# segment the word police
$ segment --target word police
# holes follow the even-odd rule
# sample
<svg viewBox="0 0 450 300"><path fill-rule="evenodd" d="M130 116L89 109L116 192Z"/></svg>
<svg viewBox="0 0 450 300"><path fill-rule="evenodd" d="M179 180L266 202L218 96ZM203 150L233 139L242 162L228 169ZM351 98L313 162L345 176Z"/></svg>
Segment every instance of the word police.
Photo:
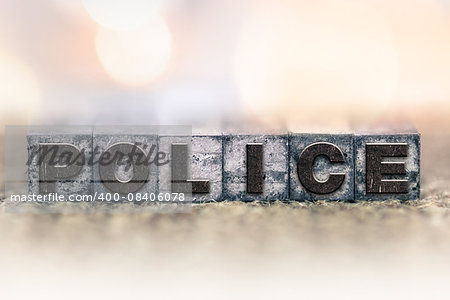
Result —
<svg viewBox="0 0 450 300"><path fill-rule="evenodd" d="M192 135L188 137L170 136L119 135L114 138L84 134L60 134L53 139L47 135L33 134L28 136L28 151L29 193L43 194L56 193L64 194L79 193L90 194L97 191L123 194L136 193L157 193L162 191L191 194L194 201L218 200L240 200L244 201L261 200L380 200L392 198L403 200L419 199L420 193L420 134L414 132L385 135L379 134L314 134L304 133L247 135L241 134Z"/></svg>

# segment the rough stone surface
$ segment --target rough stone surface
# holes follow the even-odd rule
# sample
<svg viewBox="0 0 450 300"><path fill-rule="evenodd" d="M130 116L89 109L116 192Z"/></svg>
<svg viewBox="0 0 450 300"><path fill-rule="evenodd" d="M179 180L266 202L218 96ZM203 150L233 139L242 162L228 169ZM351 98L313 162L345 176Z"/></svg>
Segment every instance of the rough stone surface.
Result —
<svg viewBox="0 0 450 300"><path fill-rule="evenodd" d="M119 143L140 143L139 145L144 151L147 156L152 145L156 145L155 151L153 153L154 156L158 150L158 139L157 132L151 128L143 127L95 127L93 134L93 147L98 149L97 153L94 153L94 161L98 161L101 154L112 145ZM149 165L150 171L148 182L138 191L135 193L158 193L158 167L153 163ZM94 192L98 194L105 193L113 193L101 183L99 171L99 164L95 163L93 169ZM116 170L116 176L119 178L125 178L131 174L132 170L125 171L123 168L117 167ZM144 147L145 144L148 147Z"/></svg>
<svg viewBox="0 0 450 300"><path fill-rule="evenodd" d="M339 200L343 201L354 200L354 169L353 134L301 134L291 133L289 136L289 165L290 199L293 200ZM314 176L319 180L326 180L330 173L344 173L345 177L344 182L337 191L329 194L316 194L312 193L303 187L299 180L297 173L297 163L299 156L306 147L316 142L325 142L333 144L339 148L343 152L345 159L345 163L339 163L331 164L325 157L320 156L315 160L314 167Z"/></svg>
<svg viewBox="0 0 450 300"><path fill-rule="evenodd" d="M92 144L92 127L77 126L67 127L62 126L60 127L35 127L31 128L27 136L28 146L28 153L29 157L34 146L37 146L41 143L66 143L74 145L80 150L85 149L86 157L91 156ZM56 182L56 193L66 196L76 194L86 195L92 193L92 167L86 163L78 174L74 177ZM39 173L38 156L35 156L28 168L28 181L29 193L39 194Z"/></svg>
<svg viewBox="0 0 450 300"><path fill-rule="evenodd" d="M387 135L383 134L357 134L354 139L355 161L355 196L356 200L386 200L390 199L405 200L415 200L420 198L420 136L418 133L402 134L391 134ZM400 176L399 179L408 179L409 193L405 194L396 193L392 194L385 193L379 194L370 194L366 193L366 149L365 145L368 143L408 143L408 156L404 158L393 159L392 161L405 161L406 176ZM386 158L387 162L390 159Z"/></svg>
<svg viewBox="0 0 450 300"><path fill-rule="evenodd" d="M244 201L261 200L269 201L282 200L287 200L289 191L288 172L288 135L287 134L261 135L256 135L224 134L224 141L223 152L224 157L223 172L223 177L224 198L231 200L240 200ZM263 143L263 193L258 194L252 193L247 193L247 181L246 145L249 143Z"/></svg>
<svg viewBox="0 0 450 300"><path fill-rule="evenodd" d="M188 144L189 153L191 154L188 163L189 173L190 175L188 179L193 180L209 180L210 192L206 194L201 193L197 194L195 193L191 195L193 201L201 202L208 201L218 201L222 200L222 164L223 160L222 151L222 134L216 134L208 135L194 133L192 137L170 136L159 136L159 143L160 151L171 154L171 147L172 143L184 143ZM167 192L171 192L171 164L159 167L159 179L160 191Z"/></svg>

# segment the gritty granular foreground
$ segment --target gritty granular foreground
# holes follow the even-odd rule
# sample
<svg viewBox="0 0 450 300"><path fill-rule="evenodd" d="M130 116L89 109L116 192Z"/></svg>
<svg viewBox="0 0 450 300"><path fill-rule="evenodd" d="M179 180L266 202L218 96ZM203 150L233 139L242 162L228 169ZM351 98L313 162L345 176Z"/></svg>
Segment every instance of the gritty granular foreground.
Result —
<svg viewBox="0 0 450 300"><path fill-rule="evenodd" d="M0 280L5 296L33 297L42 292L50 299L57 299L63 293L67 299L78 299L86 295L83 291L88 291L89 296L116 299L140 296L163 298L228 299L245 297L263 299L307 297L311 298L356 299L399 299L448 298L450 294L447 283L450 273L450 158L447 150L450 145L449 137L423 135L422 140L422 200L401 202L394 199L389 201L348 203L334 202L225 202L194 205L191 213L149 213L33 214L0 213Z"/></svg>

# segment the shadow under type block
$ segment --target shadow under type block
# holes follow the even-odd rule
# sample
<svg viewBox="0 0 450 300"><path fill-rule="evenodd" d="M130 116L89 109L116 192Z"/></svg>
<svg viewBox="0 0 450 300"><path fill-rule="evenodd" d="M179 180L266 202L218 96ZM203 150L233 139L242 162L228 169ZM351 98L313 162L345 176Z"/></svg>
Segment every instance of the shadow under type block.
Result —
<svg viewBox="0 0 450 300"><path fill-rule="evenodd" d="M97 195L115 194L158 193L158 188L157 182L158 176L158 168L156 163L158 151L158 140L157 129L147 126L116 126L99 126L94 128L93 137L93 155L94 162L93 173L94 191Z"/></svg>
<svg viewBox="0 0 450 300"><path fill-rule="evenodd" d="M53 127L31 127L27 135L28 149L28 185L30 194L43 194L56 193L67 196L77 194L90 194L92 191L92 166L86 163L92 152L92 127L76 126L67 126Z"/></svg>
<svg viewBox="0 0 450 300"><path fill-rule="evenodd" d="M266 201L283 200L287 200L289 191L288 170L288 137L287 133L265 134L225 133L223 139L223 153L224 157L223 162L223 186L224 192L223 197L227 200L240 200L245 201L262 200Z"/></svg>
<svg viewBox="0 0 450 300"><path fill-rule="evenodd" d="M420 198L420 134L413 130L395 133L383 134L372 133L364 134L356 134L354 140L356 172L355 177L355 196L357 200L385 200L389 199L406 200L415 200Z"/></svg>
<svg viewBox="0 0 450 300"><path fill-rule="evenodd" d="M289 166L290 200L354 200L354 167L353 134L319 134L297 133L289 133Z"/></svg>
<svg viewBox="0 0 450 300"><path fill-rule="evenodd" d="M200 202L209 201L220 201L222 198L222 165L223 161L222 152L222 136L220 132L211 131L207 133L194 130L191 137L183 136L160 135L159 140L159 145L160 151L169 154L170 164L159 167L159 178L160 192L182 192L188 195L192 201Z"/></svg>

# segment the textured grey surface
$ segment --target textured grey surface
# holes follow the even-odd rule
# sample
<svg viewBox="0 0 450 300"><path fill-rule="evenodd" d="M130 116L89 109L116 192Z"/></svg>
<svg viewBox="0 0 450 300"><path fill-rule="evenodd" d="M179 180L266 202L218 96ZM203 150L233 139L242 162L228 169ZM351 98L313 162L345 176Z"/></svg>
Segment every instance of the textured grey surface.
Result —
<svg viewBox="0 0 450 300"><path fill-rule="evenodd" d="M371 135L369 134L357 134L354 139L355 159L355 196L356 200L387 200L391 199L404 200L415 200L420 198L420 135L417 133L412 133L410 134ZM400 176L399 179L408 179L409 191L407 194L390 194L386 193L380 194L366 194L366 154L365 145L368 143L408 143L408 157L396 159L395 161L405 161L406 176Z"/></svg>
<svg viewBox="0 0 450 300"><path fill-rule="evenodd" d="M224 198L231 200L240 200L244 201L261 200L287 200L289 187L288 174L288 135L287 134L267 135L250 135L228 134L224 135L224 151L223 180ZM250 194L246 192L247 187L246 182L246 145L249 143L263 143L263 170L264 174L263 185L263 193L259 194Z"/></svg>
<svg viewBox="0 0 450 300"><path fill-rule="evenodd" d="M194 133L192 137L170 136L159 136L159 143L160 151L171 154L171 147L172 143L186 143L191 154L188 163L189 171L191 180L208 180L210 185L210 192L207 194L192 194L192 201L220 201L222 197L222 135L218 134L211 135L197 134ZM159 179L160 191L167 192L171 191L170 185L171 179L171 164L159 167Z"/></svg>
<svg viewBox="0 0 450 300"><path fill-rule="evenodd" d="M354 171L353 134L301 134L291 133L289 136L289 168L290 200L339 200L346 201L354 199ZM314 167L314 176L319 180L327 180L329 173L345 173L345 178L343 183L338 190L332 193L321 195L312 193L305 189L300 182L297 175L297 162L300 154L307 146L319 142L327 142L335 145L343 152L346 162L342 163L330 164L326 157L320 156L315 160Z"/></svg>
<svg viewBox="0 0 450 300"><path fill-rule="evenodd" d="M92 127L77 126L65 127L32 127L27 136L29 156L32 148L39 145L41 143L68 143L74 145L80 150L85 149L86 157L90 157L92 148ZM77 175L68 179L56 182L56 193L64 195L83 194L90 194L92 191L92 167L87 164L85 164ZM35 156L28 168L28 179L29 193L39 194L39 172L38 157Z"/></svg>
<svg viewBox="0 0 450 300"><path fill-rule="evenodd" d="M60 299L63 294L75 299L84 297L87 292L112 299L131 294L145 298L149 295L161 295L167 298L184 298L188 293L198 298L230 299L244 293L258 299L289 298L310 299L349 299L371 298L405 299L450 298L450 291L447 287L450 239L450 158L448 154L450 136L432 136L422 135L421 198L416 201L359 201L355 203L345 203L332 201L272 203L230 201L194 205L191 214L149 212L128 213L121 210L117 213L73 214L14 214L4 213L0 215L0 264L2 268L2 299L32 299L51 282L53 287L46 289L46 299ZM82 278L87 282L86 289L73 289L73 278ZM120 284L111 284L110 275L126 274ZM181 284L173 288L174 279Z"/></svg>
<svg viewBox="0 0 450 300"><path fill-rule="evenodd" d="M102 153L109 147L117 143L140 143L139 147L141 147L147 155L152 145L156 145L155 151L153 153L154 156L158 150L157 143L157 133L149 128L117 127L95 127L93 133L93 144L94 150L97 146L99 153L95 153L94 160L97 161ZM152 163L149 165L150 171L148 182L136 193L158 193L157 175L158 169L156 165ZM93 171L94 190L97 194L104 193L113 193L100 182L99 167L98 163L94 164ZM131 169L126 172L123 168L117 167L116 170L116 176L119 178L125 178L129 176L132 171ZM144 145L148 146L144 149Z"/></svg>

